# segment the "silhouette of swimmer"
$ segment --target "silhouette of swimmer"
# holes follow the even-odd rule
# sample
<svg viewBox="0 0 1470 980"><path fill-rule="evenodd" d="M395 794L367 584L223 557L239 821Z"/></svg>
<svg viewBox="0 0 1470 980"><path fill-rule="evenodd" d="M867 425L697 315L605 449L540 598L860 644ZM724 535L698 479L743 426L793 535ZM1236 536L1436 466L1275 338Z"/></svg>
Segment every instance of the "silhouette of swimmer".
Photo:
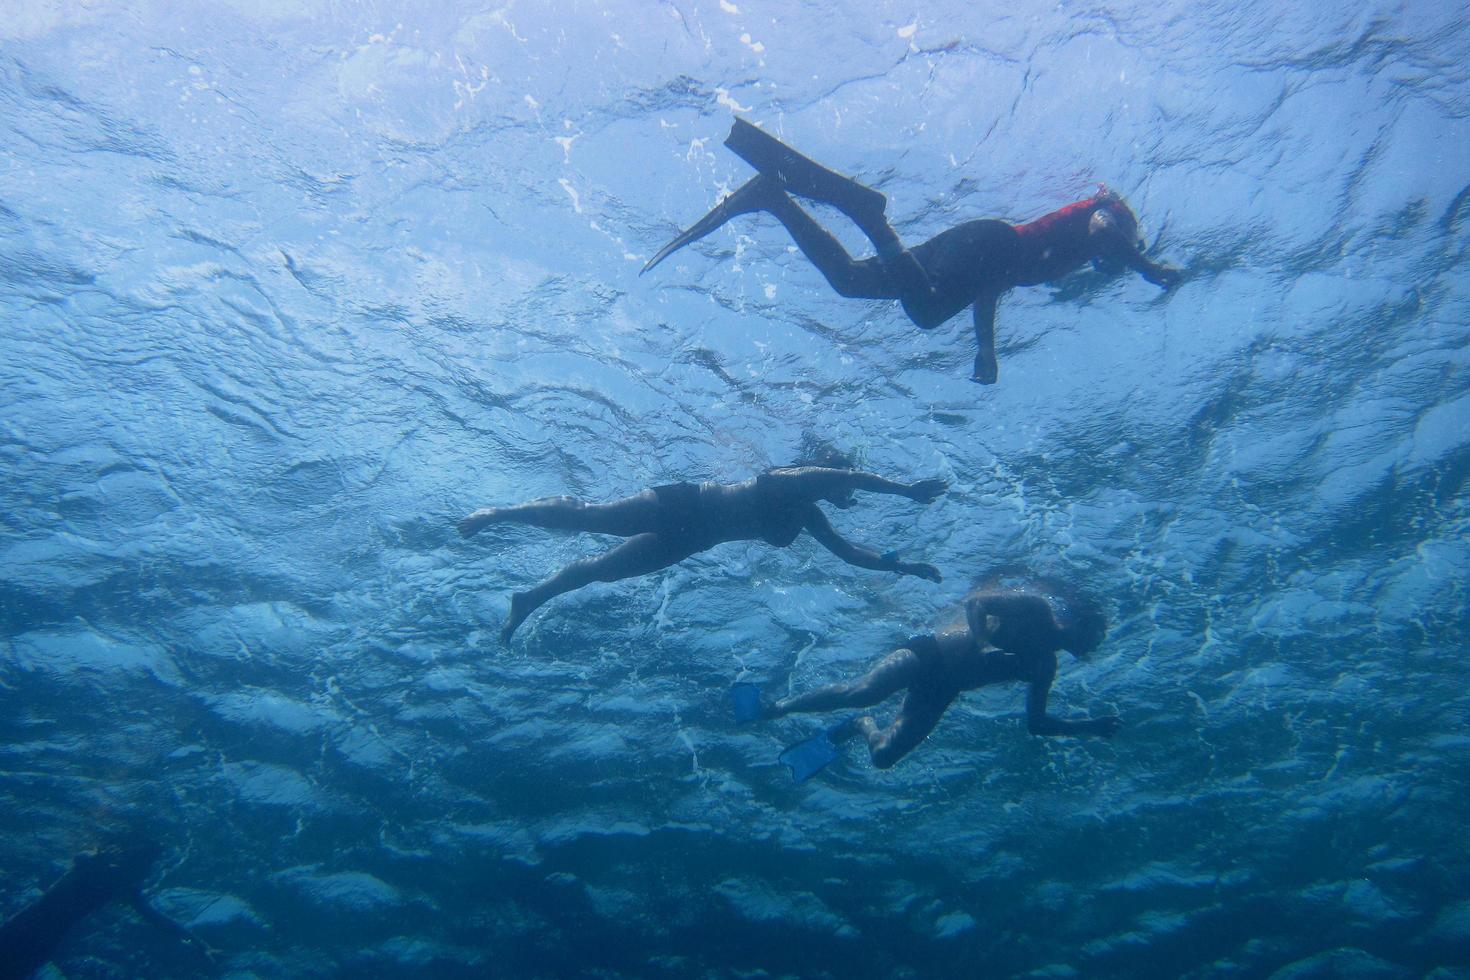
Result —
<svg viewBox="0 0 1470 980"><path fill-rule="evenodd" d="M459 531L467 537L494 523L518 523L553 529L583 531L621 536L630 539L602 555L578 560L526 592L515 592L501 636L506 643L525 618L551 598L594 582L611 582L655 572L725 542L756 539L784 549L805 531L842 560L859 567L940 581L940 572L930 564L899 561L894 551L883 554L845 540L831 525L816 503L824 500L844 509L853 505L856 490L895 495L928 504L944 492L947 484L936 478L905 484L857 470L804 466L771 469L750 480L735 484L681 483L656 487L614 502L593 505L570 497L545 498L512 507L479 509L458 523Z"/></svg>
<svg viewBox="0 0 1470 980"><path fill-rule="evenodd" d="M912 322L927 331L949 320L967 305L972 306L977 351L971 380L990 385L998 379L994 334L995 309L1001 295L1015 286L1031 286L1054 281L1092 262L1099 271L1117 273L1124 267L1136 270L1149 282L1168 290L1182 278L1179 270L1145 258L1136 217L1121 197L1101 186L1096 194L1020 226L994 219L970 220L907 251L885 217L885 195L822 167L744 120L736 119L724 144L760 172L659 251L641 271L646 272L676 250L711 233L737 215L759 211L774 215L838 294L851 298L899 300ZM793 200L792 195L833 205L856 224L878 251L875 258L854 261L840 243Z"/></svg>
<svg viewBox="0 0 1470 980"><path fill-rule="evenodd" d="M188 931L152 908L142 896L141 886L162 853L162 847L145 839L133 837L109 842L94 852L76 856L70 869L34 902L0 927L0 980L25 980L56 956L62 944L83 920L114 901L131 905L144 920L172 934L211 963L212 951Z"/></svg>
<svg viewBox="0 0 1470 980"><path fill-rule="evenodd" d="M1038 578L1008 583L995 580L974 589L962 603L962 615L936 632L914 635L862 677L789 697L754 711L755 717L778 718L789 714L873 707L899 691L906 692L896 717L886 728L865 714L816 738L823 739L859 734L865 738L874 767L889 768L923 742L961 692L1000 683L1027 683L1026 716L1031 735L1113 735L1122 723L1115 715L1078 719L1059 719L1047 713L1047 701L1058 667L1057 650L1065 649L1080 657L1098 647L1107 627L1098 608L1055 580Z"/></svg>

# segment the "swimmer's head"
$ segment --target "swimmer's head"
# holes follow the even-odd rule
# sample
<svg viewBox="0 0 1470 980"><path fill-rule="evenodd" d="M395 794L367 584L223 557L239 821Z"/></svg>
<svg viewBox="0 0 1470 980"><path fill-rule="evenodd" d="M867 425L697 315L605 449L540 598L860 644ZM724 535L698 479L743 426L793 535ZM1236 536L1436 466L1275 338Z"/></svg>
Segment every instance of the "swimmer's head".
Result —
<svg viewBox="0 0 1470 980"><path fill-rule="evenodd" d="M1063 628L1062 647L1077 657L1084 657L1099 647L1108 631L1106 621L1101 611L1088 600L1075 602L1075 608Z"/></svg>
<svg viewBox="0 0 1470 980"><path fill-rule="evenodd" d="M1089 232L1095 235L1104 233L1136 246L1141 245L1137 217L1123 199L1113 191L1103 188L1094 199L1097 205L1093 211L1089 221Z"/></svg>
<svg viewBox="0 0 1470 980"><path fill-rule="evenodd" d="M858 461L852 453L839 448L821 437L810 432L805 432L801 437L800 446L795 458L788 465L794 467L817 467L837 469L858 469Z"/></svg>
<svg viewBox="0 0 1470 980"><path fill-rule="evenodd" d="M793 468L810 467L851 470L857 468L857 461L851 453L840 449L818 436L811 433L804 433L801 440L801 446L796 458L788 465ZM823 498L838 508L847 509L857 504L852 490L844 490Z"/></svg>

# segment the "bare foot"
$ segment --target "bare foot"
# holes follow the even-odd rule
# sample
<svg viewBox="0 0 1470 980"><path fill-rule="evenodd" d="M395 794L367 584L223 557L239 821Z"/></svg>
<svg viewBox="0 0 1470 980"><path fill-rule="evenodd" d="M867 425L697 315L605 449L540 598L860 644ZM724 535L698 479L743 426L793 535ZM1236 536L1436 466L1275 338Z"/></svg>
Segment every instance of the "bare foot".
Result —
<svg viewBox="0 0 1470 980"><path fill-rule="evenodd" d="M458 522L458 529L462 536L469 537L496 520L498 516L498 510L491 508L485 508L476 511Z"/></svg>
<svg viewBox="0 0 1470 980"><path fill-rule="evenodd" d="M508 645L514 633L519 626L535 608L529 604L529 597L527 593L514 593L511 598L510 608L501 632L500 637L503 644Z"/></svg>

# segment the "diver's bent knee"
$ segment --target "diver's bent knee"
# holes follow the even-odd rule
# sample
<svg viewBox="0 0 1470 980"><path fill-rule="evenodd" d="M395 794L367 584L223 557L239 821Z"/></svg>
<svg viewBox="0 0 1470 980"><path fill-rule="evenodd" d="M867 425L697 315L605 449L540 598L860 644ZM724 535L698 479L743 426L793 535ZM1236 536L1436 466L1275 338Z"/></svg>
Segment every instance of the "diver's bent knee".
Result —
<svg viewBox="0 0 1470 980"><path fill-rule="evenodd" d="M931 330L945 323L948 318L939 310L931 310L920 304L904 301L902 306L906 315L918 328L925 330Z"/></svg>
<svg viewBox="0 0 1470 980"><path fill-rule="evenodd" d="M840 297L858 299L871 298L871 290L864 289L862 284L854 281L840 279L829 283Z"/></svg>

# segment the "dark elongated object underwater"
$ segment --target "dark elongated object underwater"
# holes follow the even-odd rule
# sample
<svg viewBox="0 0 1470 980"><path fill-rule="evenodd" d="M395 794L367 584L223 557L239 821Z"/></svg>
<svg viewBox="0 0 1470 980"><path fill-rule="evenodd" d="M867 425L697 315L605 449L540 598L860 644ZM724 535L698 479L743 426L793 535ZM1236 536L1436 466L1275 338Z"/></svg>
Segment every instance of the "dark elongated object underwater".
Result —
<svg viewBox="0 0 1470 980"><path fill-rule="evenodd" d="M737 215L765 209L771 194L788 193L833 205L849 217L875 245L882 261L905 281L926 290L931 285L924 270L905 248L885 218L886 197L880 192L822 166L752 124L736 118L724 144L758 171L758 175L722 200L711 211L659 250L640 271L646 273L673 252L711 233Z"/></svg>
<svg viewBox="0 0 1470 980"><path fill-rule="evenodd" d="M762 174L775 177L789 193L837 206L861 225L858 215L881 221L886 209L886 197L880 192L822 166L754 125L736 118L724 144Z"/></svg>
<svg viewBox="0 0 1470 980"><path fill-rule="evenodd" d="M181 926L154 910L141 895L141 886L163 851L158 844L142 838L132 838L105 845L96 852L83 854L75 858L70 869L35 901L0 927L0 980L25 980L54 958L71 931L89 916L115 900L130 904L144 920L174 935L208 959L211 955L207 947Z"/></svg>

